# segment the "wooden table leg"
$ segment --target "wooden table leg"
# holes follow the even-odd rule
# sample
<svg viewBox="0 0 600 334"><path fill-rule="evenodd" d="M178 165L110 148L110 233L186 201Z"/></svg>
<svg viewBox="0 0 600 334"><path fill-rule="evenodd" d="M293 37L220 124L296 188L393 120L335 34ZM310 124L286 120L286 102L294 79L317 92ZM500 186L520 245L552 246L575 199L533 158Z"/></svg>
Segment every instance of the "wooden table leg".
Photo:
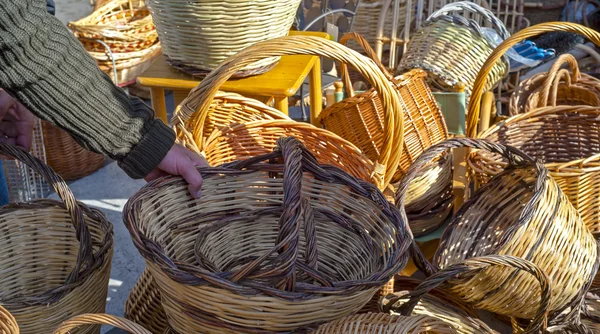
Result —
<svg viewBox="0 0 600 334"><path fill-rule="evenodd" d="M151 99L152 107L155 112L155 117L162 119L165 124L168 124L167 114L166 107L165 94L164 89L160 88L151 88L150 92L151 94Z"/></svg>
<svg viewBox="0 0 600 334"><path fill-rule="evenodd" d="M318 58L311 71L309 76L310 94L310 120L311 124L317 126L320 114L322 110L322 99L321 68L321 62Z"/></svg>
<svg viewBox="0 0 600 334"><path fill-rule="evenodd" d="M274 103L275 108L279 110L285 114L285 115L289 115L288 110L288 97L284 96L282 97L275 97L274 100L275 100Z"/></svg>

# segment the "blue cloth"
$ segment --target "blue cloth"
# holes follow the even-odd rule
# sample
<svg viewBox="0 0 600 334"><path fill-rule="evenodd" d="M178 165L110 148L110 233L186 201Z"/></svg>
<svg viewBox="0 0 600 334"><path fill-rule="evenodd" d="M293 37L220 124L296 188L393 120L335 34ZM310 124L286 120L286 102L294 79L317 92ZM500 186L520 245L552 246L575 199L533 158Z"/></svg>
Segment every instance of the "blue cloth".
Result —
<svg viewBox="0 0 600 334"><path fill-rule="evenodd" d="M54 0L46 0L46 5L48 13L55 15L55 5Z"/></svg>
<svg viewBox="0 0 600 334"><path fill-rule="evenodd" d="M8 204L10 200L7 182L4 170L3 162L0 159L0 206Z"/></svg>

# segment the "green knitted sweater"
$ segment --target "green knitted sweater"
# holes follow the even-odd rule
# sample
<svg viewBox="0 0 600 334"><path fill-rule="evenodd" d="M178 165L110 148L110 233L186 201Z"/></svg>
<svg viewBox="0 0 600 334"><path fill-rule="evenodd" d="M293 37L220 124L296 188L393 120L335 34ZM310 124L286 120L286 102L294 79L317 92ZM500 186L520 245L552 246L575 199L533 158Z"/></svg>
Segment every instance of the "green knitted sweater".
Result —
<svg viewBox="0 0 600 334"><path fill-rule="evenodd" d="M130 97L121 89L115 86L107 75L102 72L80 43L60 21L47 12L44 0L0 0L0 87L17 99L38 117L51 122L66 131L86 149L107 155L118 161L120 167L132 178L142 178L158 165L175 141L175 133L161 121L154 118L154 111L138 98Z"/></svg>

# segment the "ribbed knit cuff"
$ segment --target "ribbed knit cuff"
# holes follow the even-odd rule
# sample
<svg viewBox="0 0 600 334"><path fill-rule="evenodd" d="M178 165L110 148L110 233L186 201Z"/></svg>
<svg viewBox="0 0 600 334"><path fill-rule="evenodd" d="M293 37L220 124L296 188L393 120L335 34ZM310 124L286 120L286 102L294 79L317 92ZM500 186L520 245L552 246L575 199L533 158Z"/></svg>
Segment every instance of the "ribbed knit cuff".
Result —
<svg viewBox="0 0 600 334"><path fill-rule="evenodd" d="M118 162L119 166L132 178L137 179L142 178L149 174L161 162L173 145L175 140L175 132L158 119L154 119L146 127L146 132L138 144L134 146L126 156Z"/></svg>

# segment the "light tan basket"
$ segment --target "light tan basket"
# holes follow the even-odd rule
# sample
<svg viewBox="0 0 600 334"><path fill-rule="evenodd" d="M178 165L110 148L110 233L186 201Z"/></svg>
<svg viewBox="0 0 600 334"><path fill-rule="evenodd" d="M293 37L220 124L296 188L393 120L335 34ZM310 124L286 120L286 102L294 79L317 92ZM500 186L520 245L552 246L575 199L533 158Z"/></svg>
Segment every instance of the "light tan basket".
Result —
<svg viewBox="0 0 600 334"><path fill-rule="evenodd" d="M199 0L195 1L181 0L147 0L164 52L167 62L176 67L194 75L204 75L218 67L223 61L245 48L259 42L287 35L293 23L300 0L275 1L271 0ZM278 57L265 57L259 61L247 64L235 75L239 77L263 73L269 69L278 61Z"/></svg>
<svg viewBox="0 0 600 334"><path fill-rule="evenodd" d="M19 160L42 175L58 194L62 201L42 199L26 203L10 204L0 208L0 227L3 232L0 236L0 267L3 268L0 274L0 305L4 306L15 318L22 332L30 334L46 334L65 320L76 315L89 312L104 312L107 297L113 247L112 226L99 210L91 209L75 200L66 183L47 166L27 153L4 144L0 144L0 153ZM99 333L99 326L85 328L75 333Z"/></svg>
<svg viewBox="0 0 600 334"><path fill-rule="evenodd" d="M313 334L345 334L349 333L356 334L379 334L383 333L396 334L453 334L458 332L449 324L439 319L423 315L413 316L407 317L394 315L390 315L385 313L369 313L350 316L322 325Z"/></svg>
<svg viewBox="0 0 600 334"><path fill-rule="evenodd" d="M135 285L131 291L126 301L124 315L125 318L139 324L150 331L154 334L163 334L169 328L166 314L161 303L160 292L149 271L145 269L138 279Z"/></svg>
<svg viewBox="0 0 600 334"><path fill-rule="evenodd" d="M88 325L96 325L93 327L98 327L97 325L109 325L124 330L129 333L134 334L154 334L137 324L126 319L107 314L81 314L63 322L52 334L61 334L80 333L76 329L80 327L91 327Z"/></svg>
<svg viewBox="0 0 600 334"><path fill-rule="evenodd" d="M469 258L490 255L510 255L529 260L546 272L550 278L552 295L549 311L554 315L569 307L576 313L583 297L588 289L597 270L598 245L582 219L544 166L516 148L482 140L456 138L434 146L420 157L411 168L399 189L396 205L401 206L404 201L404 193L413 177L428 161L451 148L464 147L489 151L502 156L510 162L505 170L475 192L469 200L457 212L443 234L432 266L414 244L415 263L429 276L442 269ZM537 316L536 310L540 300L539 284L529 277L515 271L493 267L481 271L470 279L455 283L449 290L477 308L518 318L531 319Z"/></svg>
<svg viewBox="0 0 600 334"><path fill-rule="evenodd" d="M555 62L549 71L535 75L521 83L511 96L508 111L510 116L527 112L535 108L548 106L567 105L583 105L596 106L600 105L600 80L589 75L580 73L579 67L576 59L570 54L562 54ZM571 73L560 69L566 62L569 65Z"/></svg>

